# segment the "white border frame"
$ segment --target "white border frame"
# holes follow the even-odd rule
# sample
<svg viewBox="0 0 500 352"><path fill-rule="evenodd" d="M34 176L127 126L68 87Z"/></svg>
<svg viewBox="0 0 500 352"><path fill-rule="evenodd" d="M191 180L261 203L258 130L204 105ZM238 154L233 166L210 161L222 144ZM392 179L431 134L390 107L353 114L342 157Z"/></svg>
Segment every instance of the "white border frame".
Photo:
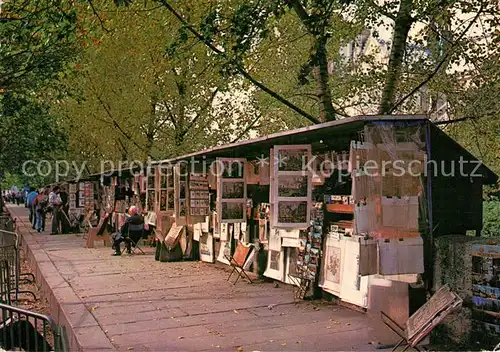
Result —
<svg viewBox="0 0 500 352"><path fill-rule="evenodd" d="M217 171L218 175L217 180L217 210L219 225L223 223L239 223L246 222L247 189L246 178L247 158L216 158L217 166ZM218 167L224 162L241 162L243 166L242 175L244 176L241 178L223 178L222 170ZM244 187L243 192L244 198L222 198L223 183L227 182L243 182ZM222 219L222 203L231 203L242 204L243 210L243 217L239 219Z"/></svg>
<svg viewBox="0 0 500 352"><path fill-rule="evenodd" d="M271 195L272 213L271 226L278 228L287 228L304 229L308 227L310 222L310 213L312 205L312 173L310 170L294 171L279 171L279 150L306 150L307 154L307 162L311 161L311 147L308 143L307 145L275 145L271 153L272 173L271 187L270 189ZM279 182L279 176L307 176L307 197L282 197L278 196ZM278 222L278 205L280 201L291 202L307 202L306 211L306 223L282 223Z"/></svg>

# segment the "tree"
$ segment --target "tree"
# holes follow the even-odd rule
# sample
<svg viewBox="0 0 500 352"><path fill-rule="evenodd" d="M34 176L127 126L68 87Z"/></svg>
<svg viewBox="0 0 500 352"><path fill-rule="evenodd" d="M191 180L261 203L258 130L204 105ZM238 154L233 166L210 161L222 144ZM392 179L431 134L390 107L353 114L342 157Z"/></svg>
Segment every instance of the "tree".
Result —
<svg viewBox="0 0 500 352"><path fill-rule="evenodd" d="M67 77L64 84L78 92L72 97L55 102L57 112L66 122L66 129L70 137L70 155L93 159L93 167L98 168L100 159L116 161L127 160L163 159L229 141L246 130L253 117L248 113L252 108L245 102L249 99L239 81L221 75L222 63L209 52L203 44L192 38L177 37L177 32L182 30L178 21L167 11L156 9L147 2L145 9L139 4L117 10L104 2L92 2L92 8L81 9L79 16L81 22L87 22L87 32L81 37L84 48L81 58L76 64L77 73Z"/></svg>

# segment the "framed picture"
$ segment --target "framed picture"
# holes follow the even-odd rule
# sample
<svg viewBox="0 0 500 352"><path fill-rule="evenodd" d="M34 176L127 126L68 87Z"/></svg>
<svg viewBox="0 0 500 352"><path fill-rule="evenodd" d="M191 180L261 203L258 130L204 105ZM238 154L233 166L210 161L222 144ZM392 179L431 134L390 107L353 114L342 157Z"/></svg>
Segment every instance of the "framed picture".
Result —
<svg viewBox="0 0 500 352"><path fill-rule="evenodd" d="M246 206L247 202L246 195L246 187L245 168L247 164L244 158L233 159L217 158L217 166L223 168L218 170L217 199L217 213L219 217L218 223L240 223L246 221Z"/></svg>
<svg viewBox="0 0 500 352"><path fill-rule="evenodd" d="M276 156L278 160L278 171L292 171L296 172L305 170L309 161L310 145L303 145L301 146L278 146Z"/></svg>
<svg viewBox="0 0 500 352"><path fill-rule="evenodd" d="M222 202L221 207L221 217L222 221L229 222L242 222L245 218L245 203L237 202L234 203L230 202Z"/></svg>
<svg viewBox="0 0 500 352"><path fill-rule="evenodd" d="M241 181L225 180L222 184L222 198L225 199L241 199L245 198L245 182Z"/></svg>
<svg viewBox="0 0 500 352"><path fill-rule="evenodd" d="M300 201L296 202L290 201L278 201L277 207L278 211L278 223L285 224L303 224L308 223L308 201Z"/></svg>
<svg viewBox="0 0 500 352"><path fill-rule="evenodd" d="M264 276L277 280L282 281L284 280L284 251L282 250L278 251L274 250L268 250L268 260L267 267L264 273Z"/></svg>
<svg viewBox="0 0 500 352"><path fill-rule="evenodd" d="M272 209L272 226L276 228L294 228L299 229L308 227L310 220L310 212L312 204L312 171L308 164L311 157L311 149L310 145L289 145L285 146L275 146L271 152L272 158L272 180L270 189Z"/></svg>
<svg viewBox="0 0 500 352"><path fill-rule="evenodd" d="M75 184L69 184L69 193L76 193L77 191L77 185Z"/></svg>
<svg viewBox="0 0 500 352"><path fill-rule="evenodd" d="M162 211L166 211L168 207L168 195L167 190L160 190L160 199L159 210Z"/></svg>

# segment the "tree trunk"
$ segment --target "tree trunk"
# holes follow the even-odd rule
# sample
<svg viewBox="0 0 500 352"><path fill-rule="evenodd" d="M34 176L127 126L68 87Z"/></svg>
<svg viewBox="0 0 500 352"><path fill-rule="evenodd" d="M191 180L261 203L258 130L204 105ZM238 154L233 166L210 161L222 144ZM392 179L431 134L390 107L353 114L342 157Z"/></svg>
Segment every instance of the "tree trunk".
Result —
<svg viewBox="0 0 500 352"><path fill-rule="evenodd" d="M151 155L152 148L154 143L155 130L156 122L156 103L152 101L151 106L151 114L150 119L148 125L148 129L146 135L146 143L145 150L146 154L145 156L147 159L149 155Z"/></svg>
<svg viewBox="0 0 500 352"><path fill-rule="evenodd" d="M328 81L329 80L327 50L326 47L327 39L325 35L320 37L316 38L315 46L316 54L316 65L314 69L314 74L316 82L316 91L319 102L319 118L322 122L331 121L336 119L335 111L333 107L331 93Z"/></svg>
<svg viewBox="0 0 500 352"><path fill-rule="evenodd" d="M413 0L401 0L400 7L395 21L393 37L388 69L379 112L381 114L389 114L394 103L395 96L399 81L400 80L401 70L408 34L413 22L411 15L411 12L413 8Z"/></svg>

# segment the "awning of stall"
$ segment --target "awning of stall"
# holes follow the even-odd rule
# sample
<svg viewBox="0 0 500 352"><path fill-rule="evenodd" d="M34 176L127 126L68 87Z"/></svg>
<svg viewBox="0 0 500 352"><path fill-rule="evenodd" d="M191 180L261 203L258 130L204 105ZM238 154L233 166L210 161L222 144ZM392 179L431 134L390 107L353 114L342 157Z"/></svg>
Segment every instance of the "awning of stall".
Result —
<svg viewBox="0 0 500 352"><path fill-rule="evenodd" d="M110 169L105 171L92 174L83 177L74 181L78 182L93 181L101 180L103 178L115 177L122 178L128 178L133 176L143 171L143 167L139 164L135 164L129 165L123 164L120 168Z"/></svg>
<svg viewBox="0 0 500 352"><path fill-rule="evenodd" d="M384 116L375 115L371 116L356 116L286 131L260 137L214 147L174 158L153 162L153 165L166 165L193 158L206 158L229 157L233 158L244 157L248 159L256 158L261 156L264 150L268 150L275 145L306 144L311 144L313 151L317 151L341 148L348 148L351 140L358 140L363 127L366 123L378 121L428 121L427 117L423 115L394 115Z"/></svg>

